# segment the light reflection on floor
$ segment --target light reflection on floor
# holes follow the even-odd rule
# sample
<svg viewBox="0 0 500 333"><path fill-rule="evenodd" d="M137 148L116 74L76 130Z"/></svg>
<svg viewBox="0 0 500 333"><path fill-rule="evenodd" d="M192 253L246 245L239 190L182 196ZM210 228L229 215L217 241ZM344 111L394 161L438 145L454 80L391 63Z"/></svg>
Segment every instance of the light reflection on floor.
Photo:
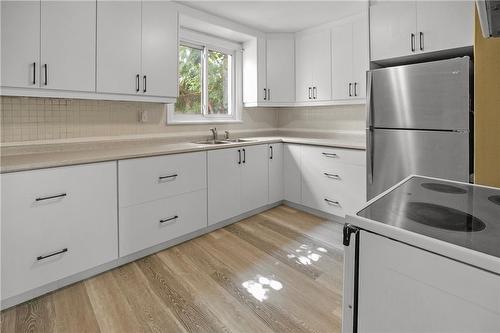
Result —
<svg viewBox="0 0 500 333"><path fill-rule="evenodd" d="M325 248L319 247L315 249L310 245L302 244L299 248L295 250L295 254L293 253L288 254L287 256L290 260L295 258L297 263L305 265L310 265L314 262L319 261L322 256L320 253L326 253L328 252ZM315 252L316 251L321 252L319 253Z"/></svg>
<svg viewBox="0 0 500 333"><path fill-rule="evenodd" d="M261 302L269 298L269 293L272 289L274 291L278 291L283 288L283 284L280 282L270 277L269 278L261 275L257 275L254 279L248 280L242 283L242 285L253 297Z"/></svg>

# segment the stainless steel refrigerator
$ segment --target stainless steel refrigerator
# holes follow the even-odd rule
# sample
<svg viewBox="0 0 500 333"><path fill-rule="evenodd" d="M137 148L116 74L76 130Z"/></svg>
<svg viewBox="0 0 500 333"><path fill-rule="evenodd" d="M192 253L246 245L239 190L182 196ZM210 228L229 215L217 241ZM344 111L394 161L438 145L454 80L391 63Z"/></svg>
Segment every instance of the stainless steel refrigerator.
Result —
<svg viewBox="0 0 500 333"><path fill-rule="evenodd" d="M472 171L472 78L472 68L469 56L452 59L370 70L367 76L367 198L372 198L411 174L415 174L468 182Z"/></svg>

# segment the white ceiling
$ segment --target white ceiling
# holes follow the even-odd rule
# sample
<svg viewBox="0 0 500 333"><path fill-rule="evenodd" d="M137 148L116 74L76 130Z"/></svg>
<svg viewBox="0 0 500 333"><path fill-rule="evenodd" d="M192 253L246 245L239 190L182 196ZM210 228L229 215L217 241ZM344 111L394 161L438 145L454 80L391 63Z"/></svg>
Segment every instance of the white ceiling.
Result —
<svg viewBox="0 0 500 333"><path fill-rule="evenodd" d="M187 6L207 12L211 14L231 20L263 32L295 32L325 23L360 12L362 9L367 7L366 1L355 0L347 1L262 1L178 1Z"/></svg>

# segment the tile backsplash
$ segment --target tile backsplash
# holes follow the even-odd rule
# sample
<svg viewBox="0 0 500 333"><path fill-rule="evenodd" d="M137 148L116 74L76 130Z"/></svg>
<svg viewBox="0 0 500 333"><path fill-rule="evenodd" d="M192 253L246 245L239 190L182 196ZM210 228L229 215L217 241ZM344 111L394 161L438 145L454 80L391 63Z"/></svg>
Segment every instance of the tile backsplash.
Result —
<svg viewBox="0 0 500 333"><path fill-rule="evenodd" d="M166 118L165 105L160 103L131 102L67 99L2 96L0 105L1 121L1 140L2 144L21 142L47 142L83 138L135 137L140 136L166 135L186 132L208 132L209 125L166 125ZM274 109L265 110L253 108L243 110L243 123L216 125L222 130L227 129L240 130L263 129L276 129L277 120ZM139 122L140 111L147 111L147 122Z"/></svg>
<svg viewBox="0 0 500 333"><path fill-rule="evenodd" d="M11 145L31 143L44 143L99 139L165 136L179 136L190 134L208 133L208 128L214 126L209 124L197 125L166 125L165 105L158 103L132 102L68 99L1 96L0 101L1 141L2 145ZM347 106L336 106L289 108L245 108L242 113L243 123L217 124L220 133L227 129L238 132L285 130L340 131L364 131L365 123L365 105L349 105ZM140 111L147 111L147 122L139 122Z"/></svg>

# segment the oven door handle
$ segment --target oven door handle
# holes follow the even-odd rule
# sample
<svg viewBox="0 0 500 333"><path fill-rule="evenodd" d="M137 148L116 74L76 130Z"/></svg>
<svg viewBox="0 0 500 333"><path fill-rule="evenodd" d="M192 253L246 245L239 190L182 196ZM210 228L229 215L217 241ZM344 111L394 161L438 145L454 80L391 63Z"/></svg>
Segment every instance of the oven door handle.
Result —
<svg viewBox="0 0 500 333"><path fill-rule="evenodd" d="M357 333L357 309L358 289L359 271L358 267L359 259L359 238L360 230L356 227L350 224L345 224L343 230L344 260L344 274L343 307L342 330L343 333Z"/></svg>

